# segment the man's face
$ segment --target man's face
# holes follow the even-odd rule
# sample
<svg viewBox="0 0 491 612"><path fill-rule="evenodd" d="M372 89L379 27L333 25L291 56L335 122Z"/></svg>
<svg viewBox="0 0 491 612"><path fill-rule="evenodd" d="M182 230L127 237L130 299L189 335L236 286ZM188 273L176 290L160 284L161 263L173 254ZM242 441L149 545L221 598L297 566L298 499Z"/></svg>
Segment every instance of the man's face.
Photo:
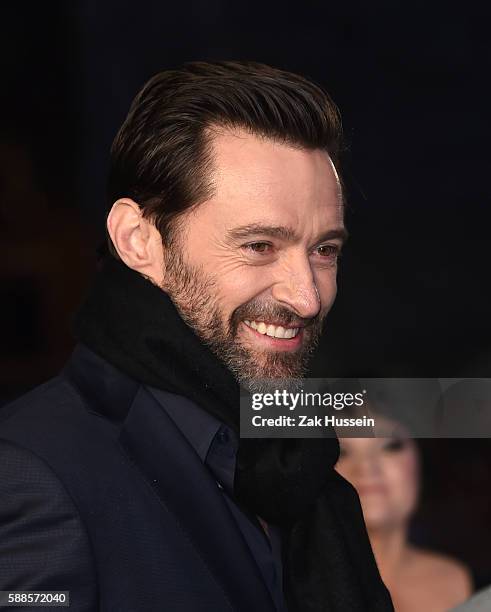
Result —
<svg viewBox="0 0 491 612"><path fill-rule="evenodd" d="M308 357L319 338L323 319L332 306L336 293L337 256L344 237L342 200L338 178L330 158L322 150L306 151L241 132L224 132L214 138L214 196L185 214L176 238L164 251L164 279L162 287L171 297L183 318L220 359L233 371L240 383L253 391L262 388L260 381L274 379L278 382L304 375Z"/></svg>

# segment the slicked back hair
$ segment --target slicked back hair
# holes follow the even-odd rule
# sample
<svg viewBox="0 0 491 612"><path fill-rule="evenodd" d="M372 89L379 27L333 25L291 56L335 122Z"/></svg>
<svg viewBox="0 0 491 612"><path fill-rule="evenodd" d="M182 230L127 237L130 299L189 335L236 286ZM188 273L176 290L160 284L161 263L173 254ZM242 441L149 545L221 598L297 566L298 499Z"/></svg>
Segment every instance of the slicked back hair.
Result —
<svg viewBox="0 0 491 612"><path fill-rule="evenodd" d="M108 207L121 197L129 197L139 204L145 217L152 219L165 244L170 241L179 217L189 208L205 201L212 196L212 128L240 129L297 148L326 150L337 167L342 146L342 132L339 112L328 94L312 82L298 75L255 62L224 61L220 62L191 62L179 69L161 72L149 80L135 98L126 119L118 132L112 145L108 186ZM110 252L117 257L115 249L109 239Z"/></svg>

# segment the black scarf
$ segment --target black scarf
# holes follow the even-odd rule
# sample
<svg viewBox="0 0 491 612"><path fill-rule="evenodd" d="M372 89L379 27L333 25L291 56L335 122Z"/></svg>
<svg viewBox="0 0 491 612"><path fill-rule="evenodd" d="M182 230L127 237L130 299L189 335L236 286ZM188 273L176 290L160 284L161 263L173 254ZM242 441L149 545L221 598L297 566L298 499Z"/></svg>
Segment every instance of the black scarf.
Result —
<svg viewBox="0 0 491 612"><path fill-rule="evenodd" d="M336 437L329 439L240 439L234 491L237 501L252 513L281 528L284 571L284 591L289 612L385 612L393 609L387 592L380 578L365 530L358 498L352 487L333 470L339 451ZM118 261L108 258L104 263L88 298L75 319L75 334L80 341L128 375L143 383L185 396L239 432L239 388L232 374L211 352L182 320L168 295L142 276Z"/></svg>

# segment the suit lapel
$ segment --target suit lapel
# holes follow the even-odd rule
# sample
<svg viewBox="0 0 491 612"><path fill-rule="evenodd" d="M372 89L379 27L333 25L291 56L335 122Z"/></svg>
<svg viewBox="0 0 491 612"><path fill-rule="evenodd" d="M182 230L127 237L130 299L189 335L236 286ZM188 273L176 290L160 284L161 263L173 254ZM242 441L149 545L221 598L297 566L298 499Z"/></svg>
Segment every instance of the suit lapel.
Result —
<svg viewBox="0 0 491 612"><path fill-rule="evenodd" d="M254 559L214 479L180 431L151 394L141 386L135 396L121 430L120 443L125 452L138 468L143 476L186 533L193 545L234 609L242 612L274 610L275 606Z"/></svg>

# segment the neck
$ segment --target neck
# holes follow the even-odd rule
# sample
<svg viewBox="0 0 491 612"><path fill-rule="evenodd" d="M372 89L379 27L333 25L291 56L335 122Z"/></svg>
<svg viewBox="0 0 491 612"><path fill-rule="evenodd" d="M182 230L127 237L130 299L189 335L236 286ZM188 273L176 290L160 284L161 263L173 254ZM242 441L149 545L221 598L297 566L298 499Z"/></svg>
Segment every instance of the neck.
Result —
<svg viewBox="0 0 491 612"><path fill-rule="evenodd" d="M377 563L382 578L386 584L390 584L397 573L402 563L408 548L407 537L407 525L403 524L377 529L368 529L370 541Z"/></svg>

